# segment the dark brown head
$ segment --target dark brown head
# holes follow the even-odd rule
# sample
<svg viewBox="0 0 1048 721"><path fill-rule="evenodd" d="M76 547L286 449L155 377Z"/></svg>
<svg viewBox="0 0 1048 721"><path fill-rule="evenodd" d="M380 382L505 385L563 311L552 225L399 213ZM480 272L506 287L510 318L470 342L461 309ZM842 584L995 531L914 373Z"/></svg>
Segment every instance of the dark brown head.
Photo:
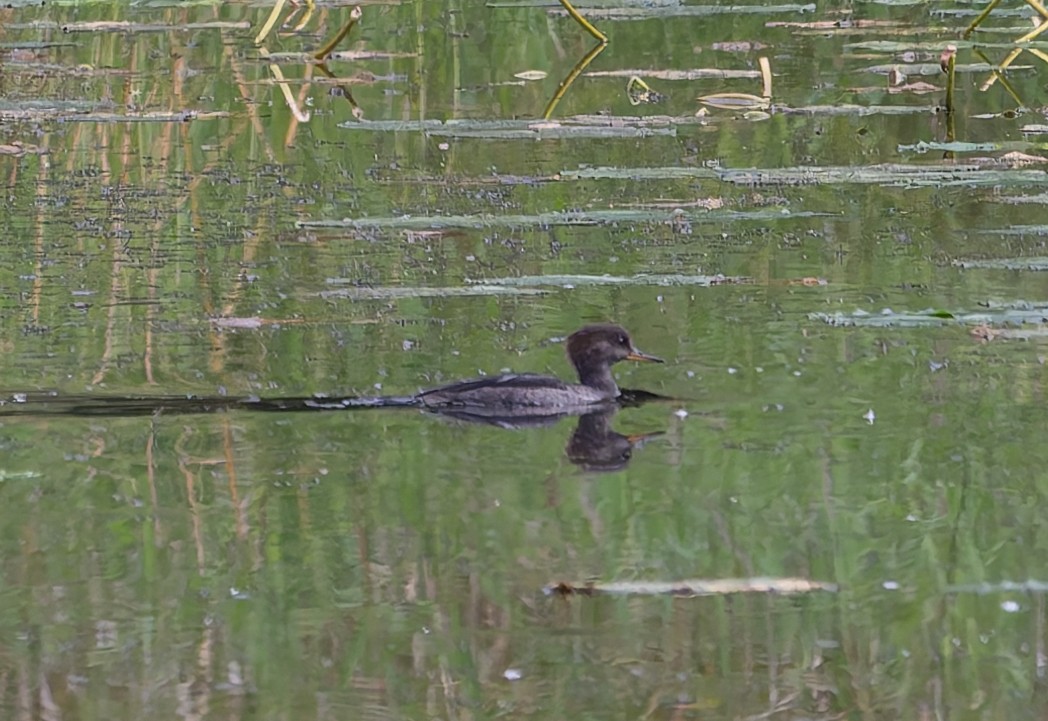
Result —
<svg viewBox="0 0 1048 721"><path fill-rule="evenodd" d="M635 347L627 331L619 325L607 323L587 325L567 338L566 348L568 356L585 383L587 376L622 360L627 360L662 363L662 359L642 352Z"/></svg>

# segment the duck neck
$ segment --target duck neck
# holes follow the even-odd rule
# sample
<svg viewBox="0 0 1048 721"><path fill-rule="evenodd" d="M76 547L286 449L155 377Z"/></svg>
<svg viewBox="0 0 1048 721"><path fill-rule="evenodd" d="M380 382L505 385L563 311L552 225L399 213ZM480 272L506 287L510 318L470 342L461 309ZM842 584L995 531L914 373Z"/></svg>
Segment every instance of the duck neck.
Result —
<svg viewBox="0 0 1048 721"><path fill-rule="evenodd" d="M576 368L581 384L599 391L608 398L616 398L619 394L619 389L611 373L610 367L606 362L588 363L583 361L576 364Z"/></svg>

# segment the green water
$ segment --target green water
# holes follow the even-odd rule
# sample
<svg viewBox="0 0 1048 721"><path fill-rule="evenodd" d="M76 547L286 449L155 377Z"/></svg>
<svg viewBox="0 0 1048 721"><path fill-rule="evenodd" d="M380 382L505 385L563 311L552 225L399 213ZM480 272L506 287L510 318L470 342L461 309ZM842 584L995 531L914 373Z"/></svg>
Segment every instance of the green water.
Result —
<svg viewBox="0 0 1048 721"><path fill-rule="evenodd" d="M580 75L553 110L551 125L533 126L593 40L553 5L503 8L450 0L363 4L363 19L339 48L374 55L329 63L343 90L290 54L316 49L348 19L351 6L323 4L254 44L272 4L20 4L0 11L0 145L16 148L0 156L0 397L0 717L16 719L653 718L1042 718L1047 710L1044 497L1048 491L1043 318L1016 329L994 304L1048 301L1043 272L956 266L953 261L1045 257L1045 170L1006 153L1042 154L1043 111L1001 112L1045 106L1045 65L1027 53L986 93L984 71L958 73L952 139L974 145L918 153L915 144L949 141L941 75L908 74L941 89L893 94L875 65L931 64L967 23L929 7L869 3L699 15L694 3L629 20L593 16L611 42L585 71L756 70L763 54L775 74L770 118L717 108L696 119L701 94L761 92L761 78L646 80L664 102L631 106L624 76ZM620 410L598 437L650 436L602 465L579 455L580 419L513 431L398 409L309 413L232 411L144 416L45 414L18 394L260 396L407 394L447 380L508 369L570 375L560 339L587 321L617 320L666 365L617 365L618 383L677 399ZM669 597L547 595L550 583L799 577L838 585L837 592ZM815 315L931 311L957 316L984 311L999 336L985 343L948 316L925 324L831 326ZM1027 23L1003 14L978 38L1005 44ZM784 27L841 19L880 21L868 27ZM304 119L297 122L273 70L273 59ZM102 31L100 20L140 24ZM959 65L981 62L963 45Z"/></svg>

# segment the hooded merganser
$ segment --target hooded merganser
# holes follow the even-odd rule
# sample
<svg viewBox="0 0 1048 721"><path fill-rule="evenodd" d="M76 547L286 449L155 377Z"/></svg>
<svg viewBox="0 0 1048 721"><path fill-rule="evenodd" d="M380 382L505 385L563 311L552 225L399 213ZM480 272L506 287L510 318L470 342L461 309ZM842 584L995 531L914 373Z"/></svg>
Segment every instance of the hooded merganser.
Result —
<svg viewBox="0 0 1048 721"><path fill-rule="evenodd" d="M513 428L551 424L568 415L583 415L605 407L641 404L651 400L668 400L661 396L643 391L620 391L609 368L621 360L663 363L662 359L637 350L625 328L615 324L602 323L585 326L567 338L566 349L569 359L577 371L580 383L571 384L549 375L511 373L454 382L409 396L347 397L340 398L316 397L306 399L281 399L279 409L292 410L291 403L301 403L304 410L338 410L350 408L372 408L419 407L446 418Z"/></svg>
<svg viewBox="0 0 1048 721"><path fill-rule="evenodd" d="M461 407L557 408L578 407L609 402L619 398L620 392L610 370L611 365L622 360L663 363L663 359L638 351L625 328L614 324L604 323L585 326L568 337L566 345L567 354L579 377L579 384L567 383L555 377L535 374L507 374L457 382L421 392L415 398L422 406L435 409Z"/></svg>
<svg viewBox="0 0 1048 721"><path fill-rule="evenodd" d="M606 323L586 326L567 338L566 352L577 372L580 383L572 384L551 376L535 374L507 374L457 382L421 392L414 396L277 398L269 399L253 397L145 396L108 397L47 394L17 394L8 400L0 396L0 416L18 414L45 414L111 416L153 415L160 412L177 413L196 413L238 409L265 411L339 410L357 408L421 407L447 416L499 425L539 424L554 421L565 416L589 413L602 404L633 404L660 397L645 392L629 391L623 396L611 373L610 366L622 360L663 363L662 359L639 351L633 344L628 332L620 326Z"/></svg>

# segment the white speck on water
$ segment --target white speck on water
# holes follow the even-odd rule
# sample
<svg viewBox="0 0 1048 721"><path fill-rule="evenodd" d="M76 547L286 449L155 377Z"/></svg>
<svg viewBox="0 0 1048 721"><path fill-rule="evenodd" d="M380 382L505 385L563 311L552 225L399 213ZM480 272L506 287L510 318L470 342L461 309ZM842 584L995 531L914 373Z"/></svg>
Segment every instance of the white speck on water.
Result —
<svg viewBox="0 0 1048 721"><path fill-rule="evenodd" d="M755 369L756 372L759 373L763 373L764 371L763 367L759 366L758 365Z"/></svg>
<svg viewBox="0 0 1048 721"><path fill-rule="evenodd" d="M506 680L513 681L520 680L523 676L522 671L518 669L509 668L504 671L504 677Z"/></svg>
<svg viewBox="0 0 1048 721"><path fill-rule="evenodd" d="M917 516L913 514L908 514L905 518L905 520L912 522L916 522L919 520Z"/></svg>
<svg viewBox="0 0 1048 721"><path fill-rule="evenodd" d="M402 341L402 350L407 351L411 350L415 345L414 341L408 340L406 339Z"/></svg>
<svg viewBox="0 0 1048 721"><path fill-rule="evenodd" d="M374 385L373 383L373 388L378 391L381 391L383 387L381 383L375 383Z"/></svg>
<svg viewBox="0 0 1048 721"><path fill-rule="evenodd" d="M899 583L895 581L886 581L882 583L882 587L887 590L899 590Z"/></svg>
<svg viewBox="0 0 1048 721"><path fill-rule="evenodd" d="M681 419L687 418L689 414L685 409L679 409L674 412L674 415Z"/></svg>
<svg viewBox="0 0 1048 721"><path fill-rule="evenodd" d="M738 369L734 368L735 367L730 367L726 370L730 375L734 375L738 373Z"/></svg>
<svg viewBox="0 0 1048 721"><path fill-rule="evenodd" d="M686 372L686 374L688 378L694 378L695 376L695 372L690 370Z"/></svg>
<svg viewBox="0 0 1048 721"><path fill-rule="evenodd" d="M801 371L797 370L796 370L792 372L795 377L800 377L801 375Z"/></svg>
<svg viewBox="0 0 1048 721"><path fill-rule="evenodd" d="M1002 610L1008 613L1014 613L1019 611L1021 607L1018 602L1012 600L1008 600L1001 603Z"/></svg>
<svg viewBox="0 0 1048 721"><path fill-rule="evenodd" d="M867 412L863 417L868 423L868 424L872 425L876 418L875 414L872 408L867 411Z"/></svg>
<svg viewBox="0 0 1048 721"><path fill-rule="evenodd" d="M438 144L438 149L442 151L447 151L450 147L449 143L445 142L443 142Z"/></svg>

